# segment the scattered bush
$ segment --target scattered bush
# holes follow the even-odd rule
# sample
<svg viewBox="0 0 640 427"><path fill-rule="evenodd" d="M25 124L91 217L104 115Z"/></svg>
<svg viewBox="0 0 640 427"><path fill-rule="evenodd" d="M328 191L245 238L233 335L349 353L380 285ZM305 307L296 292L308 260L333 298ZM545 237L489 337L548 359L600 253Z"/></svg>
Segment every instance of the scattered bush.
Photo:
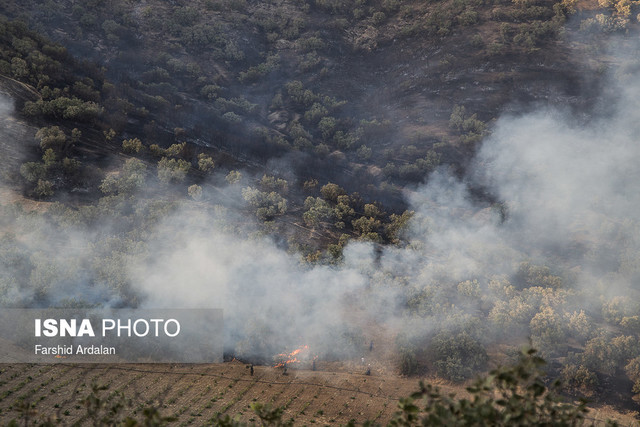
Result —
<svg viewBox="0 0 640 427"><path fill-rule="evenodd" d="M263 191L271 192L273 191L277 192L281 194L286 194L288 191L288 182L285 180L280 178L276 178L273 176L263 175L263 176L260 182L260 186Z"/></svg>
<svg viewBox="0 0 640 427"><path fill-rule="evenodd" d="M198 156L198 167L200 171L205 172L209 172L214 169L215 165L215 163L213 159L209 156L201 152Z"/></svg>
<svg viewBox="0 0 640 427"><path fill-rule="evenodd" d="M262 220L269 220L286 213L287 209L287 200L279 194L274 191L268 192L264 192L251 187L247 187L242 190L243 199L255 210L256 216Z"/></svg>
<svg viewBox="0 0 640 427"><path fill-rule="evenodd" d="M346 194L346 191L338 185L333 183L329 183L320 188L320 192L323 198L328 201L337 202L338 196Z"/></svg>
<svg viewBox="0 0 640 427"><path fill-rule="evenodd" d="M429 346L429 350L432 356L436 371L442 377L455 381L461 381L470 378L478 372L485 368L488 358L486 351L481 343L475 338L464 331L456 333L449 331L443 331L434 337Z"/></svg>
<svg viewBox="0 0 640 427"><path fill-rule="evenodd" d="M200 200L202 197L202 187L198 185L195 184L188 187L188 195L194 200Z"/></svg>
<svg viewBox="0 0 640 427"><path fill-rule="evenodd" d="M242 175L241 172L237 171L233 171L229 172L225 178L225 179L229 184L233 184L237 183L242 179Z"/></svg>
<svg viewBox="0 0 640 427"><path fill-rule="evenodd" d="M36 133L36 139L40 142L40 147L44 150L51 148L59 150L63 148L65 145L67 138L64 132L57 126L53 126L49 127L40 128Z"/></svg>
<svg viewBox="0 0 640 427"><path fill-rule="evenodd" d="M140 152L143 146L141 140L137 138L132 138L134 139L123 140L122 145L123 152L130 154L136 153Z"/></svg>
<svg viewBox="0 0 640 427"><path fill-rule="evenodd" d="M158 179L163 182L167 183L172 181L177 182L182 182L185 178L190 168L190 164L184 160L164 157L158 162L157 173Z"/></svg>
<svg viewBox="0 0 640 427"><path fill-rule="evenodd" d="M543 350L544 353L551 354L563 353L566 349L566 335L561 317L556 314L552 308L547 306L545 307L533 317L530 323L531 340L534 346Z"/></svg>
<svg viewBox="0 0 640 427"><path fill-rule="evenodd" d="M107 175L100 185L100 190L106 194L131 194L143 188L146 181L146 171L147 167L145 163L135 158L127 159L121 170L118 172Z"/></svg>
<svg viewBox="0 0 640 427"><path fill-rule="evenodd" d="M36 186L33 191L36 197L40 198L49 197L54 194L53 185L50 181L41 179L39 179Z"/></svg>
<svg viewBox="0 0 640 427"><path fill-rule="evenodd" d="M303 214L303 219L306 225L310 227L316 226L322 221L331 222L334 218L334 210L328 202L320 198L307 197L304 203L305 212Z"/></svg>
<svg viewBox="0 0 640 427"><path fill-rule="evenodd" d="M20 173L23 177L23 178L29 182L34 183L44 178L46 173L46 169L44 164L39 162L28 162L21 165L20 169Z"/></svg>

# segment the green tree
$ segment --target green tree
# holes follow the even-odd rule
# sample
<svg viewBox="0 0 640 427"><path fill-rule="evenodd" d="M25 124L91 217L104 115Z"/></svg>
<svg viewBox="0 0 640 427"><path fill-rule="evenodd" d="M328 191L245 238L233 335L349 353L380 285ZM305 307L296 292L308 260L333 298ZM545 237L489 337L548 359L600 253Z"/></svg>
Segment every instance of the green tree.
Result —
<svg viewBox="0 0 640 427"><path fill-rule="evenodd" d="M316 123L322 118L326 116L329 112L325 106L318 102L314 102L313 104L307 111L304 115L305 120L311 123Z"/></svg>
<svg viewBox="0 0 640 427"><path fill-rule="evenodd" d="M242 190L242 196L249 206L253 208L258 218L265 220L269 220L286 213L288 204L287 200L275 191L269 192L264 192L251 187L247 187Z"/></svg>
<svg viewBox="0 0 640 427"><path fill-rule="evenodd" d="M574 390L586 395L592 394L595 387L599 386L599 382L596 374L583 365L566 364L561 371L561 376L564 387L570 390Z"/></svg>
<svg viewBox="0 0 640 427"><path fill-rule="evenodd" d="M308 192L314 191L316 187L317 189L318 181L317 179L309 179L303 183L303 189Z"/></svg>
<svg viewBox="0 0 640 427"><path fill-rule="evenodd" d="M44 127L39 129L36 133L36 138L39 142L42 149L45 150L49 148L56 149L62 149L65 144L67 139L65 133L57 126L52 126L50 127Z"/></svg>
<svg viewBox="0 0 640 427"><path fill-rule="evenodd" d="M231 185L239 182L242 178L242 174L240 171L234 170L232 171L231 171L226 175L225 180Z"/></svg>
<svg viewBox="0 0 640 427"><path fill-rule="evenodd" d="M157 175L159 180L166 183L173 181L178 182L182 182L185 178L190 168L190 164L186 160L164 157L158 162Z"/></svg>
<svg viewBox="0 0 640 427"><path fill-rule="evenodd" d="M82 132L77 128L73 128L71 134L71 139L73 144L76 144L80 139L82 135Z"/></svg>
<svg viewBox="0 0 640 427"><path fill-rule="evenodd" d="M381 226L380 220L373 218L364 216L359 218L352 221L352 223L354 230L362 235L365 235L369 233L376 232Z"/></svg>
<svg viewBox="0 0 640 427"><path fill-rule="evenodd" d="M202 187L196 184L194 184L188 187L188 195L194 200L200 200L202 197Z"/></svg>
<svg viewBox="0 0 640 427"><path fill-rule="evenodd" d="M144 187L146 178L146 173L147 165L140 160L135 158L129 158L125 163L119 172L109 174L102 182L99 189L106 194L130 194Z"/></svg>
<svg viewBox="0 0 640 427"><path fill-rule="evenodd" d="M18 57L13 57L11 63L11 69L13 76L18 79L22 79L26 78L29 74L29 69L28 65L26 61Z"/></svg>
<svg viewBox="0 0 640 427"><path fill-rule="evenodd" d="M628 297L616 296L607 301L603 303L602 308L602 314L606 322L617 325L621 322L624 317L632 314L630 301Z"/></svg>
<svg viewBox="0 0 640 427"><path fill-rule="evenodd" d="M564 322L562 322L560 317L556 314L552 308L547 306L545 307L533 317L530 323L531 338L534 346L542 349L546 352L553 354L566 350L566 334L564 328Z"/></svg>
<svg viewBox="0 0 640 427"><path fill-rule="evenodd" d="M36 196L40 198L49 197L54 194L53 185L50 181L47 180L39 179L36 186L33 191Z"/></svg>
<svg viewBox="0 0 640 427"><path fill-rule="evenodd" d="M134 139L123 140L122 145L123 152L132 154L135 153L139 153L141 150L143 146L141 140L137 138L132 138Z"/></svg>
<svg viewBox="0 0 640 427"><path fill-rule="evenodd" d="M633 393L635 393L634 400L640 400L640 355L630 360L625 367L625 372L627 376L630 380L634 382L632 389Z"/></svg>
<svg viewBox="0 0 640 427"><path fill-rule="evenodd" d="M198 156L198 167L200 171L204 172L208 172L214 169L215 165L215 163L213 159L209 156L204 153L200 153Z"/></svg>
<svg viewBox="0 0 640 427"><path fill-rule="evenodd" d="M41 179L45 177L46 173L46 169L44 164L40 162L26 162L21 165L20 170L20 174L29 182L34 183Z"/></svg>
<svg viewBox="0 0 640 427"><path fill-rule="evenodd" d="M334 217L334 212L329 203L321 198L307 197L304 203L305 212L303 214L303 220L308 227L313 227L318 225L322 221L332 221Z"/></svg>
<svg viewBox="0 0 640 427"><path fill-rule="evenodd" d="M343 188L336 184L332 183L329 183L321 187L320 192L324 199L333 202L337 202L338 196L346 194L346 192Z"/></svg>
<svg viewBox="0 0 640 427"><path fill-rule="evenodd" d="M116 136L116 133L114 129L111 128L107 130L102 131L105 138L105 140L110 141Z"/></svg>
<svg viewBox="0 0 640 427"><path fill-rule="evenodd" d="M396 338L396 348L399 355L399 370L401 374L409 376L417 374L419 366L418 359L416 354L417 350L416 345L404 333L400 333Z"/></svg>
<svg viewBox="0 0 640 427"><path fill-rule="evenodd" d="M217 85L213 84L210 84L203 86L200 92L201 95L211 100L217 98L218 93L220 89L221 88Z"/></svg>
<svg viewBox="0 0 640 427"><path fill-rule="evenodd" d="M56 155L53 149L49 148L44 152L42 159L45 169L49 170L50 169L56 165Z"/></svg>
<svg viewBox="0 0 640 427"><path fill-rule="evenodd" d="M356 153L360 159L364 160L368 160L371 158L372 154L372 149L367 146L363 144L363 145L360 146L356 152Z"/></svg>
<svg viewBox="0 0 640 427"><path fill-rule="evenodd" d="M384 231L385 236L391 243L399 243L401 237L404 230L408 227L410 219L412 218L415 213L412 211L404 211L401 215L393 214L390 217L390 222L384 226Z"/></svg>
<svg viewBox="0 0 640 427"><path fill-rule="evenodd" d="M570 314L565 314L565 320L568 330L572 335L581 340L586 340L591 336L593 329L593 321L583 310L579 312L574 311L574 312Z"/></svg>
<svg viewBox="0 0 640 427"><path fill-rule="evenodd" d="M382 216L383 214L377 205L373 204L365 204L364 207L364 212L365 216L373 218L377 218Z"/></svg>
<svg viewBox="0 0 640 427"><path fill-rule="evenodd" d="M173 144L166 149L165 151L165 155L169 157L179 157L183 155L186 148L186 142L182 142L184 143L177 143Z"/></svg>
<svg viewBox="0 0 640 427"><path fill-rule="evenodd" d="M161 147L157 144L153 144L149 146L149 150L153 156L158 157L164 157L166 154L166 150Z"/></svg>
<svg viewBox="0 0 640 427"><path fill-rule="evenodd" d="M273 176L269 176L265 174L262 178L260 182L260 186L263 191L269 191L267 192L275 191L281 194L286 194L288 191L288 182L285 180L280 178L276 178Z"/></svg>
<svg viewBox="0 0 640 427"><path fill-rule="evenodd" d="M80 168L81 167L81 163L79 160L66 157L62 159L62 168L64 172L68 175L72 175L76 173Z"/></svg>
<svg viewBox="0 0 640 427"><path fill-rule="evenodd" d="M466 331L455 333L447 330L441 332L433 338L430 344L429 350L432 356L437 373L443 377L455 381L462 381L471 377L478 372L485 368L488 358L486 351L480 342Z"/></svg>

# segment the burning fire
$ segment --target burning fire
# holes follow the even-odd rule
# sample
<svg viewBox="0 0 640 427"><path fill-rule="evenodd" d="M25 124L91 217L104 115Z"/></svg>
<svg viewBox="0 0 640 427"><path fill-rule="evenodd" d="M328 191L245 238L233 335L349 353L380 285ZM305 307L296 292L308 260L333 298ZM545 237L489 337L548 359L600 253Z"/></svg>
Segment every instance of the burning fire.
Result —
<svg viewBox="0 0 640 427"><path fill-rule="evenodd" d="M297 356L302 352L309 349L308 345L305 345L295 350L290 353L285 353L279 354L274 358L281 361L273 367L279 368L277 367L284 367L285 365L289 365L293 363L299 363L300 361Z"/></svg>

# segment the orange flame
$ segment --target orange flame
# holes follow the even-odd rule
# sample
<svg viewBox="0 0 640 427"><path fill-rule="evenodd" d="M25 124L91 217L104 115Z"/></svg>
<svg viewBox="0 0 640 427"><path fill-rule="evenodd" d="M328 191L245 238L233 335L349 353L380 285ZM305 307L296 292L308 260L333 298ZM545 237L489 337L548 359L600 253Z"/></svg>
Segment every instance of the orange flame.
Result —
<svg viewBox="0 0 640 427"><path fill-rule="evenodd" d="M282 360L273 367L279 368L277 367L284 367L285 365L289 365L293 363L299 363L297 356L299 354L303 351L309 349L308 345L304 345L290 353L283 353L276 356L276 359Z"/></svg>

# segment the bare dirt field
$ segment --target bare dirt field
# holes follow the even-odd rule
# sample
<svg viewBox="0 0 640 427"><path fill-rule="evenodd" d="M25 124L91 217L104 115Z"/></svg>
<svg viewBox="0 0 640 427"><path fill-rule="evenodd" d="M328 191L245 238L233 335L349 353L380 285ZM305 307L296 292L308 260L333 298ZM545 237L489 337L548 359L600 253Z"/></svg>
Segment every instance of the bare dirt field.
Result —
<svg viewBox="0 0 640 427"><path fill-rule="evenodd" d="M249 406L255 402L268 403L285 408L284 419L295 418L297 423L340 424L353 419L360 421L370 419L380 423L388 421L396 410L398 398L408 395L417 388L417 379L408 380L390 376L365 375L361 373L323 371L320 363L317 371L290 369L284 375L282 369L257 366L252 377L246 364L235 361L229 363L209 365L93 365L2 365L0 376L0 425L21 417L17 409L19 401L30 402L37 412L36 418L47 417L59 418L67 425L85 421L86 411L82 400L91 392L92 383L109 387L102 394L107 399L121 393L133 401L133 410L140 412L143 407L158 406L163 415L178 417L177 424L204 424L220 415L238 416L243 422L259 421Z"/></svg>
<svg viewBox="0 0 640 427"><path fill-rule="evenodd" d="M76 365L66 364L32 365L24 364L0 365L0 424L5 425L12 419L21 419L21 401L32 407L31 420L58 419L65 425L91 425L83 400L91 393L92 384L108 387L99 394L102 400L115 402L122 395L126 396L127 405L126 414L140 415L144 407L154 406L159 408L163 416L173 416L178 419L173 425L207 425L220 416L228 415L249 423L260 421L250 407L255 401L285 408L283 420L294 418L296 425L341 425L353 419L358 422L369 420L382 424L388 423L397 409L398 398L407 396L417 389L418 380L373 372L368 377L358 364L337 366L319 363L316 371L291 368L284 375L282 369L256 365L253 377L248 366L237 361L207 365L128 364L100 365ZM633 425L633 419L605 407L590 412L589 416L599 420L616 417L623 425ZM446 392L464 393L463 388L444 384L440 388Z"/></svg>

